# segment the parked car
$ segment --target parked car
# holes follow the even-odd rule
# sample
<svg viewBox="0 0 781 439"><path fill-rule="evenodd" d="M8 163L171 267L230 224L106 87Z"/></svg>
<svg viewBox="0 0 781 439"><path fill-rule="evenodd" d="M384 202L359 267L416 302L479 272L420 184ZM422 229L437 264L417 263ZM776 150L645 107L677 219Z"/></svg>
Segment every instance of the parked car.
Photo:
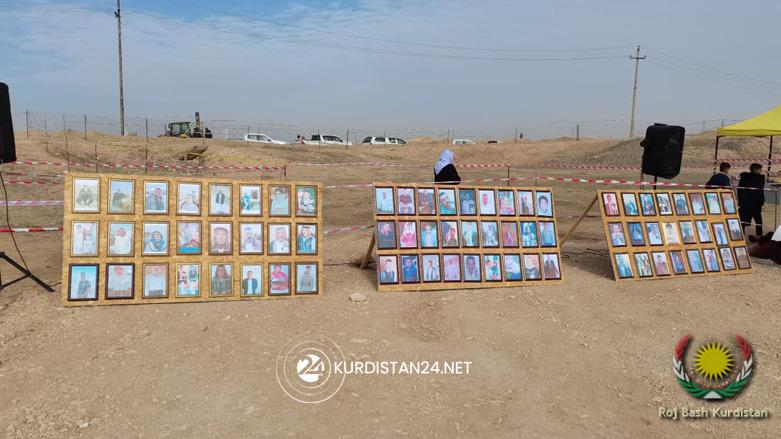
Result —
<svg viewBox="0 0 781 439"><path fill-rule="evenodd" d="M454 139L453 141L453 145L474 145L475 143L474 141L467 139Z"/></svg>
<svg viewBox="0 0 781 439"><path fill-rule="evenodd" d="M322 134L313 134L310 139L306 139L302 136L297 136L296 143L304 144L309 145L319 145L323 144L330 145L353 145L353 142L346 142L341 138L337 136L333 135Z"/></svg>
<svg viewBox="0 0 781 439"><path fill-rule="evenodd" d="M262 143L267 144L284 145L288 143L286 142L273 139L267 135L260 133L248 133L244 135L244 141L249 142Z"/></svg>
<svg viewBox="0 0 781 439"><path fill-rule="evenodd" d="M368 145L405 145L408 143L402 139L398 138L390 137L377 137L371 136L365 138L362 143Z"/></svg>

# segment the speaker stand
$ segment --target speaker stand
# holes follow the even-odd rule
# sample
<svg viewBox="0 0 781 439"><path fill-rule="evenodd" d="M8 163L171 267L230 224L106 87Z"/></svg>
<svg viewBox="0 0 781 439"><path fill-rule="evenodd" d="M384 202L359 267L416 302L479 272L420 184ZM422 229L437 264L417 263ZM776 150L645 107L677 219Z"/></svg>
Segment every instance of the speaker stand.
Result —
<svg viewBox="0 0 781 439"><path fill-rule="evenodd" d="M7 262L23 274L24 275L7 283L2 283L2 278L0 274L0 291L9 286L28 277L37 283L43 288L52 294L55 290L53 289L45 283L39 279L29 271L9 257L5 252L0 252L0 260L4 260Z"/></svg>

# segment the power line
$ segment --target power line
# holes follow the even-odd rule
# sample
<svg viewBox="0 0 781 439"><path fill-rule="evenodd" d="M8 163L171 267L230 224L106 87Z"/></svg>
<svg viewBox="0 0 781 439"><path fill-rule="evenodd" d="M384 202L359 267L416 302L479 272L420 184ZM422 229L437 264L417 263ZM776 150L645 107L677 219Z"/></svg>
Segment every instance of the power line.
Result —
<svg viewBox="0 0 781 439"><path fill-rule="evenodd" d="M699 79L710 81L716 81L736 88L761 94L773 93L774 94L781 93L781 91L774 89L762 88L743 83L736 83L726 79L727 78L708 76L695 71L687 70L681 66L657 59L648 59L647 62L652 65L658 68L667 70L693 77Z"/></svg>

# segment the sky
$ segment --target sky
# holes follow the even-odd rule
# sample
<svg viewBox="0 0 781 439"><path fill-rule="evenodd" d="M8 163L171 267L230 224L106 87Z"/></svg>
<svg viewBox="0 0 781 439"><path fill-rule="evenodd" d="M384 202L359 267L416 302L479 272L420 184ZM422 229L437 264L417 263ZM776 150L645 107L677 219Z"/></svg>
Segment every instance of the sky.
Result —
<svg viewBox="0 0 781 439"><path fill-rule="evenodd" d="M512 136L515 126L532 136L571 134L572 125L580 121L584 134L624 135L628 129L635 62L628 58L639 44L646 59L639 62L638 127L659 121L698 127L702 120L741 119L765 111L781 102L779 43L776 32L781 2L748 0L737 3L718 0L636 2L615 0L479 1L441 0L272 1L124 0L122 6L126 114L130 116L183 117L199 110L205 119L328 129L358 128L381 136L384 129L454 130L467 136ZM70 113L117 117L118 107L117 31L113 1L0 1L0 81L10 84L13 112Z"/></svg>

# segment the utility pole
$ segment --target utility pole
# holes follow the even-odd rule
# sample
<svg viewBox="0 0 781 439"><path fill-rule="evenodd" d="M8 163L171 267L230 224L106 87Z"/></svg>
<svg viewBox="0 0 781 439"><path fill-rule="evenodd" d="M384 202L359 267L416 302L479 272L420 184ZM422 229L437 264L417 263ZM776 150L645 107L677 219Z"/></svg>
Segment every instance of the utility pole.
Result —
<svg viewBox="0 0 781 439"><path fill-rule="evenodd" d="M639 61L646 58L646 55L640 56L640 46L638 45L636 49L636 55L632 56L630 54L630 59L635 59L635 67L633 89L632 100L632 104L630 124L630 128L629 137L633 139L635 132L636 102L637 91L638 85Z"/></svg>
<svg viewBox="0 0 781 439"><path fill-rule="evenodd" d="M117 0L117 8L115 12L115 16L117 20L118 38L118 52L119 74L119 94L120 116L120 135L123 136L126 134L125 127L124 93L123 67L122 48L121 23L121 15L120 0Z"/></svg>

